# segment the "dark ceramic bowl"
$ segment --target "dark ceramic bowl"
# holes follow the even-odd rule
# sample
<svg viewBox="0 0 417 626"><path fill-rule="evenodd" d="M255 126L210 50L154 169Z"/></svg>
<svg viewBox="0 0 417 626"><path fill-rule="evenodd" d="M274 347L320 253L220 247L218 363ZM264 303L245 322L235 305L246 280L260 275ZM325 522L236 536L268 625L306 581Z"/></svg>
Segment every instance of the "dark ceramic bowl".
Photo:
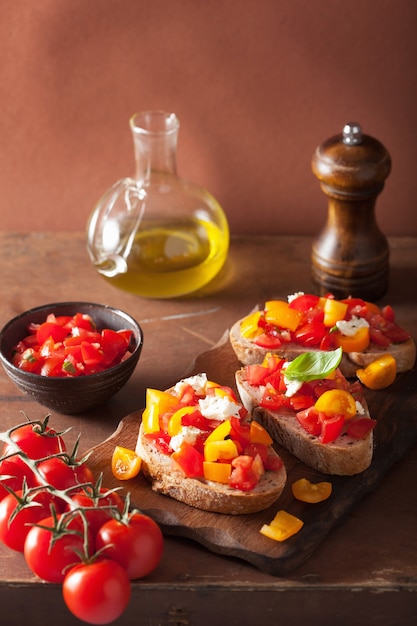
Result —
<svg viewBox="0 0 417 626"><path fill-rule="evenodd" d="M143 333L137 322L126 313L105 305L81 302L62 302L36 307L19 315L7 323L0 333L0 360L7 374L20 390L32 396L36 401L52 410L67 414L73 414L83 412L103 404L124 386L134 371L140 355L143 343ZM21 370L12 364L10 358L14 346L28 334L29 323L43 323L50 312L56 315L73 315L78 312L89 314L99 330L106 328L117 330L128 329L133 331L130 349L131 356L119 364L99 373L75 377L49 377Z"/></svg>

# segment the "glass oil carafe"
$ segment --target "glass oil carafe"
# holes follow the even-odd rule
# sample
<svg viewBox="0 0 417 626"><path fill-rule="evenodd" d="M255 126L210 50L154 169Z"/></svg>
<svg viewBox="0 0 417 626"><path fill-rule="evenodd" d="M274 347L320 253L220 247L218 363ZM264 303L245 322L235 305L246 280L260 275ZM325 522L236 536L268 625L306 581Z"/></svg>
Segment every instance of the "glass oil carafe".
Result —
<svg viewBox="0 0 417 626"><path fill-rule="evenodd" d="M106 192L94 209L90 217L87 230L87 245L90 257L97 271L115 287L143 297L156 298L170 298L182 296L200 289L216 276L224 264L227 257L229 245L229 227L224 211L214 197L206 189L177 177L176 157L179 122L175 114L161 111L149 111L135 114L130 120L135 152L136 171L134 176L120 179Z"/></svg>

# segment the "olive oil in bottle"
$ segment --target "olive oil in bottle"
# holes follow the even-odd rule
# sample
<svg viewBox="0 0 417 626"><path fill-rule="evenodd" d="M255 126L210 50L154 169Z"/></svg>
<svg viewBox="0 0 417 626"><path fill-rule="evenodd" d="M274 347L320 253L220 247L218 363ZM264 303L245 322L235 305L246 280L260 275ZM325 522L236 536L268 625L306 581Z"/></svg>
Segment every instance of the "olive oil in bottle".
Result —
<svg viewBox="0 0 417 626"><path fill-rule="evenodd" d="M172 298L192 293L204 286L216 276L226 261L229 247L229 232L227 220L221 207L216 200L207 190L177 177L175 164L177 136L179 126L177 118L172 114L161 112L145 112L133 116L130 122L135 145L136 177L121 179L103 196L90 217L87 233L90 257L97 271L115 287L143 297L156 298Z"/></svg>

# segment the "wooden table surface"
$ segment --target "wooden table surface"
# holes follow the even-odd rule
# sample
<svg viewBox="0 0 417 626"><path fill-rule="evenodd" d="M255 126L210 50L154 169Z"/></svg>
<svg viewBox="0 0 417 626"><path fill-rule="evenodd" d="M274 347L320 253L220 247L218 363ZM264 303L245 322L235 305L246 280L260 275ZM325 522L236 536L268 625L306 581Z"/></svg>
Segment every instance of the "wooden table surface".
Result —
<svg viewBox="0 0 417 626"><path fill-rule="evenodd" d="M335 527L309 559L290 575L283 577L270 576L240 560L217 555L189 540L167 537L162 563L148 578L133 584L132 598L127 611L116 623L178 626L224 624L303 624L371 624L402 626L413 622L417 614L417 448L415 444L408 455L392 468L375 490L362 499L348 517ZM195 357L214 346L233 322L265 299L285 296L296 291L310 291L310 239L299 237L241 237L232 239L228 262L221 274L211 285L192 297L165 301L147 300L116 290L95 273L87 256L84 233L0 233L1 280L0 325L26 309L49 302L69 300L95 301L118 307L133 315L141 325L145 338L141 359L130 381L106 406L85 415L67 416L52 412L51 422L55 428L72 428L66 440L70 443L81 433L81 451L86 451L112 435L121 418L143 407L145 390L149 386L163 389L186 373ZM47 624L51 614L60 625L81 623L70 615L63 603L60 586L43 583L30 574L22 556L0 546L0 625ZM399 321L417 337L417 238L390 238L390 287L382 302L393 305ZM42 419L48 411L17 390L2 370L0 376L0 415L2 431L22 421L22 411L31 419Z"/></svg>

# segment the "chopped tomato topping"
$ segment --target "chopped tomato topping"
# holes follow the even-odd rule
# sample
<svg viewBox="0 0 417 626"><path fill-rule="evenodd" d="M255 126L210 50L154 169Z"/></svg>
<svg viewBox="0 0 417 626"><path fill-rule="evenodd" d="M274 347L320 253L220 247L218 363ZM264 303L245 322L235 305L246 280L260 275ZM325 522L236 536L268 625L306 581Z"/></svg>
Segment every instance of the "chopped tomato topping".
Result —
<svg viewBox="0 0 417 626"><path fill-rule="evenodd" d="M95 325L90 316L76 312L74 316L60 316L56 317L52 314L48 315L46 321L40 324L30 324L28 330L30 334L15 346L12 352L12 362L16 367L45 376L61 377L87 375L101 371L119 363L129 354L129 347L132 334L130 330L115 331L110 329L96 330Z"/></svg>
<svg viewBox="0 0 417 626"><path fill-rule="evenodd" d="M348 298L337 301L331 293L322 298L312 294L300 294L288 304L284 301L274 300L265 302L264 310L252 313L242 320L241 329L243 336L250 339L257 345L265 349L276 350L283 344L293 342L306 347L318 347L322 350L331 350L340 345L346 351L363 351L370 342L379 346L388 346L392 343L401 343L410 339L410 334L395 323L394 309L389 305L380 308L376 305L359 298ZM350 321L353 317L365 319L369 325L368 335L363 329L352 342L348 336L338 332L338 340L336 341L334 332L339 321Z"/></svg>

